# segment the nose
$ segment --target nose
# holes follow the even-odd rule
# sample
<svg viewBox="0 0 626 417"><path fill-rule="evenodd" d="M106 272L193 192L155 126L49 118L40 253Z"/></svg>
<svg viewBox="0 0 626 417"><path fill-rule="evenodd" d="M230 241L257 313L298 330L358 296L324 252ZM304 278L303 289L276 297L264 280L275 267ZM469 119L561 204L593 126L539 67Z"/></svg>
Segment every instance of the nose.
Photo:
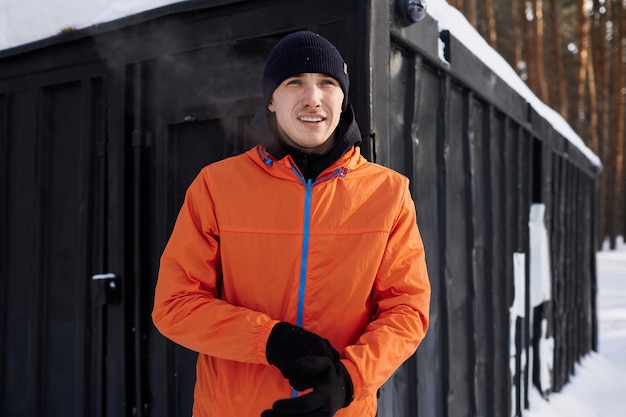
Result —
<svg viewBox="0 0 626 417"><path fill-rule="evenodd" d="M317 107L321 105L321 101L322 93L321 89L315 84L309 84L304 88L303 97L303 103L305 107Z"/></svg>

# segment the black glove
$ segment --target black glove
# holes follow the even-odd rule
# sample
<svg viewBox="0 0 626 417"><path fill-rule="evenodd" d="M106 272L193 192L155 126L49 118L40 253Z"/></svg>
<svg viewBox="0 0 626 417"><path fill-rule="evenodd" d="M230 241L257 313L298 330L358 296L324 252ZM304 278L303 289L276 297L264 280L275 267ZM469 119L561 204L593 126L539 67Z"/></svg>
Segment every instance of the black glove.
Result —
<svg viewBox="0 0 626 417"><path fill-rule="evenodd" d="M347 371L340 361L333 361L327 357L318 357L306 357L298 360L295 366L302 375L307 375L310 379L310 383L313 391L300 397L280 400L275 402L272 409L263 411L261 417L332 417L340 409L348 406L353 401L353 384Z"/></svg>
<svg viewBox="0 0 626 417"><path fill-rule="evenodd" d="M300 380L300 373L295 366L296 361L307 356L315 356L326 357L333 361L339 361L339 354L332 346L329 341L314 333L306 331L302 328L286 322L280 322L274 326L269 336L266 347L266 357L269 363L276 366L280 370L284 377L288 379L292 387L298 390L303 390L313 385L306 385L310 382Z"/></svg>

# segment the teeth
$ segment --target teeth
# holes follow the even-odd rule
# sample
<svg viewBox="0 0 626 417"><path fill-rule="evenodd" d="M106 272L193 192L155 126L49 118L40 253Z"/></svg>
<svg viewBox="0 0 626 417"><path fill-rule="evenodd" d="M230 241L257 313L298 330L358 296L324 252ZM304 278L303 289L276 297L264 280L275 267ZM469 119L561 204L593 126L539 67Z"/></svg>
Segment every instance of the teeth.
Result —
<svg viewBox="0 0 626 417"><path fill-rule="evenodd" d="M301 117L300 120L306 122L320 122L324 119L320 117Z"/></svg>

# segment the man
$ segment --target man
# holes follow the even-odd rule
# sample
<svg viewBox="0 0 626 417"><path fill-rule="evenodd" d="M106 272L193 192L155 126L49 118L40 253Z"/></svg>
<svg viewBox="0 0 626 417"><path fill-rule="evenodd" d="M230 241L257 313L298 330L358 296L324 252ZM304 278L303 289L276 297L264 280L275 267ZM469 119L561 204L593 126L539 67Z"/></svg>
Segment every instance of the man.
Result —
<svg viewBox="0 0 626 417"><path fill-rule="evenodd" d="M376 391L415 350L427 331L430 290L422 245L406 178L389 169L366 161L359 153L360 134L348 97L349 81L346 64L337 49L323 37L310 32L298 32L281 39L269 55L263 77L265 109L257 127L266 144L205 167L190 186L172 234L161 258L153 315L154 324L168 338L199 353L193 411L195 417L240 417L339 416L372 417L376 414Z"/></svg>

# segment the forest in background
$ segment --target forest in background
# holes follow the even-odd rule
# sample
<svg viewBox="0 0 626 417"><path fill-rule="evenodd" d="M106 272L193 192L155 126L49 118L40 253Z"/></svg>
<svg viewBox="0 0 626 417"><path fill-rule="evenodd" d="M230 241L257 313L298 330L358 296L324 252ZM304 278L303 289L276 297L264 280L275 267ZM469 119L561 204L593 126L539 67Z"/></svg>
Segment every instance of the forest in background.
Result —
<svg viewBox="0 0 626 417"><path fill-rule="evenodd" d="M449 4L461 11L468 20L495 50L499 52L517 72L537 97L561 114L584 141L602 160L603 168L599 176L597 193L598 227L598 244L608 238L611 248L615 248L617 236L626 236L626 163L624 159L625 135L626 59L626 0L447 0Z"/></svg>

